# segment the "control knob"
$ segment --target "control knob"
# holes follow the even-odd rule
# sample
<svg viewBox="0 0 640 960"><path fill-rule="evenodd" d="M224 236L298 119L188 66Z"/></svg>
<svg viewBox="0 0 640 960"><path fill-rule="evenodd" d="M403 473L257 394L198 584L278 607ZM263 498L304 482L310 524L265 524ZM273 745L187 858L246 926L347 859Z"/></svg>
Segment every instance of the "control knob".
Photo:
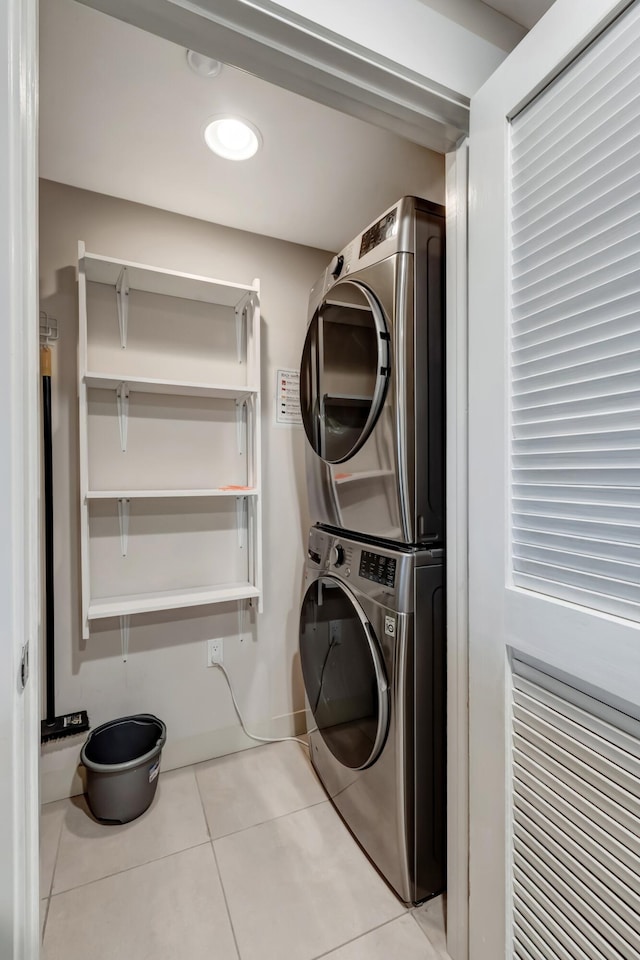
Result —
<svg viewBox="0 0 640 960"><path fill-rule="evenodd" d="M345 560L345 553L343 547L339 545L337 545L332 548L331 555L331 562L334 567L338 568L344 564Z"/></svg>
<svg viewBox="0 0 640 960"><path fill-rule="evenodd" d="M329 272L334 279L337 279L340 275L342 271L344 264L344 257L341 255L336 255L332 260L329 265Z"/></svg>

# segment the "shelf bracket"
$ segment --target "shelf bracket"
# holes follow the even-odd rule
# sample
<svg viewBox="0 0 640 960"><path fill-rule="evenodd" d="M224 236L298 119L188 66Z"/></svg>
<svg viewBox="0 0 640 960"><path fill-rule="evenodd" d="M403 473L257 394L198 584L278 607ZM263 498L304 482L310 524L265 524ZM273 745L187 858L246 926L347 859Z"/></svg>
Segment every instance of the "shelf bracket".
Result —
<svg viewBox="0 0 640 960"><path fill-rule="evenodd" d="M247 508L247 497L238 497L236 500L237 526L238 538L238 545L240 549L244 549L246 545Z"/></svg>
<svg viewBox="0 0 640 960"><path fill-rule="evenodd" d="M121 554L123 558L127 558L128 546L129 517L130 515L130 499L118 498L118 510L121 545Z"/></svg>
<svg viewBox="0 0 640 960"><path fill-rule="evenodd" d="M48 315L46 311L39 311L39 338L41 344L47 344L59 340L58 320Z"/></svg>
<svg viewBox="0 0 640 960"><path fill-rule="evenodd" d="M240 601L238 605L238 632L240 641L243 642L245 638L245 633L246 617L247 607L244 601Z"/></svg>
<svg viewBox="0 0 640 960"><path fill-rule="evenodd" d="M121 642L123 662L127 662L129 652L130 632L130 615L120 616L120 620Z"/></svg>
<svg viewBox="0 0 640 960"><path fill-rule="evenodd" d="M236 336L237 352L238 364L243 364L246 352L246 325L247 312L250 301L250 297L244 297L235 308Z"/></svg>
<svg viewBox="0 0 640 960"><path fill-rule="evenodd" d="M238 453L241 457L245 452L246 429L247 421L247 403L246 399L236 400L236 416Z"/></svg>
<svg viewBox="0 0 640 960"><path fill-rule="evenodd" d="M123 266L116 283L116 294L120 334L121 348L125 349L127 345L128 321L128 309L129 287L127 269Z"/></svg>
<svg viewBox="0 0 640 960"><path fill-rule="evenodd" d="M126 452L127 448L128 409L129 403L129 388L128 383L122 382L116 389L116 397L120 434L121 448L122 452Z"/></svg>

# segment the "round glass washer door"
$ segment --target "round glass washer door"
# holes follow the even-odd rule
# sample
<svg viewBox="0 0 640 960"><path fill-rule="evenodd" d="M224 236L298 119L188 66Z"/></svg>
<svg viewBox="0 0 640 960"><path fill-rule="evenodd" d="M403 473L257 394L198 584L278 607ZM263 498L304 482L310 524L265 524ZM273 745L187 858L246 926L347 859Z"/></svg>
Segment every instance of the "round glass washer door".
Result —
<svg viewBox="0 0 640 960"><path fill-rule="evenodd" d="M371 433L383 404L389 376L389 334L382 309L373 294L363 285L355 281L345 280L335 284L317 309L308 327L301 364L300 389L302 416L307 437L317 455L329 463L343 462L355 454Z"/></svg>
<svg viewBox="0 0 640 960"><path fill-rule="evenodd" d="M363 769L374 763L381 751L387 735L389 712L389 689L379 646L373 630L356 599L336 578L320 577L308 587L302 605L300 625L300 657L307 699L318 729L330 751L341 764L352 769Z"/></svg>

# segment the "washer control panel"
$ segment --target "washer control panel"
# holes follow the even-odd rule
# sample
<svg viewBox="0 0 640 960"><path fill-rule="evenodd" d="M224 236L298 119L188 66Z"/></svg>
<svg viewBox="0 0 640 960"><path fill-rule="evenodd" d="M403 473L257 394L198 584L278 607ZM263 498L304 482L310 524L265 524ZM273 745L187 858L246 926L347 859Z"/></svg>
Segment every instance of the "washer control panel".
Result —
<svg viewBox="0 0 640 960"><path fill-rule="evenodd" d="M360 558L359 576L365 579L393 588L395 584L396 566L397 562L395 558L386 557L370 551L362 550Z"/></svg>

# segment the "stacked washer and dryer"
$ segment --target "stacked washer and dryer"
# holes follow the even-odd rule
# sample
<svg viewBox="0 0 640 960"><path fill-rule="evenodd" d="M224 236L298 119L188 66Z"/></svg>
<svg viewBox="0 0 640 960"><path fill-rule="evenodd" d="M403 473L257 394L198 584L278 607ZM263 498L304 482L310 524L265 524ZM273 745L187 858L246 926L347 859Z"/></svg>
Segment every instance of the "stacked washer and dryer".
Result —
<svg viewBox="0 0 640 960"><path fill-rule="evenodd" d="M312 517L300 627L300 656L305 687L312 762L330 798L362 848L403 901L416 903L443 891L445 882L446 826L446 663L444 579L444 207L416 198L405 196L334 258L311 292L308 325L301 366L300 388L303 421L307 438L307 476Z"/></svg>

